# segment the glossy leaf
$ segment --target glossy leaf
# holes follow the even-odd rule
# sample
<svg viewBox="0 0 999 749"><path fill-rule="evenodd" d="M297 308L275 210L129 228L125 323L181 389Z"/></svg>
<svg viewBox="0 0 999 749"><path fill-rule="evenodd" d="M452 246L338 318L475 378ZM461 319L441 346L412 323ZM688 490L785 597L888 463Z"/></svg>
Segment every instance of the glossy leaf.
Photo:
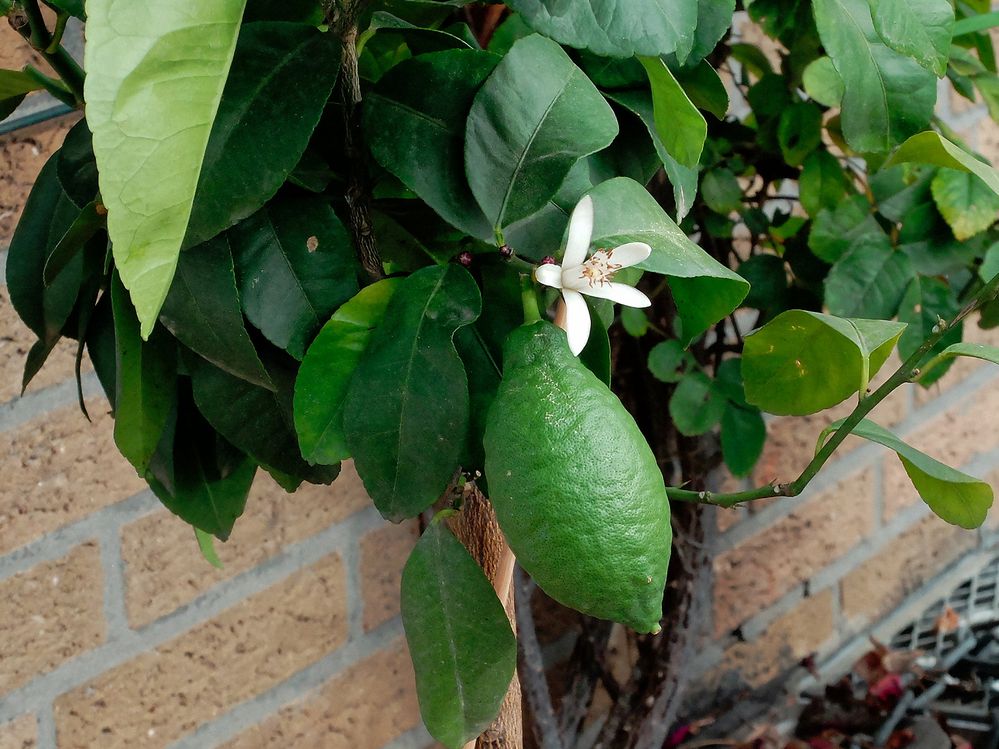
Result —
<svg viewBox="0 0 999 749"><path fill-rule="evenodd" d="M955 18L953 5L950 0L868 0L875 28L882 41L893 50L913 58L924 67L930 69L940 78L946 73Z"/></svg>
<svg viewBox="0 0 999 749"><path fill-rule="evenodd" d="M97 202L91 202L83 207L77 217L62 236L46 258L43 270L43 282L47 287L56 282L59 276L73 261L95 235L106 227L105 215Z"/></svg>
<svg viewBox="0 0 999 749"><path fill-rule="evenodd" d="M17 98L19 99L28 93L38 90L42 88L41 84L32 77L23 72L12 70L0 69L0 102L11 99Z"/></svg>
<svg viewBox="0 0 999 749"><path fill-rule="evenodd" d="M680 380L669 402L669 412L673 422L679 432L686 436L696 436L706 433L718 424L726 410L727 402L712 386L712 381L706 374L696 371L687 374Z"/></svg>
<svg viewBox="0 0 999 749"><path fill-rule="evenodd" d="M94 135L94 148L116 265L137 309L143 337L150 335L171 283L191 212L212 126L233 55L245 0L228 0L190 5L151 3L141 0L89 0L85 62L87 73L85 89L87 122Z"/></svg>
<svg viewBox="0 0 999 749"><path fill-rule="evenodd" d="M68 132L58 153L57 171L59 180L66 193L80 209L98 200L99 193L99 177L93 149L93 139L86 120L80 120Z"/></svg>
<svg viewBox="0 0 999 749"><path fill-rule="evenodd" d="M467 377L452 340L456 330L474 322L481 312L481 297L473 278L459 265L428 267L406 278L395 291L382 324L376 329L355 370L342 412L348 447L367 490L383 516L396 522L424 511L439 497L451 480L466 442L469 425L469 401Z"/></svg>
<svg viewBox="0 0 999 749"><path fill-rule="evenodd" d="M365 288L338 309L310 346L299 370L295 384L294 409L295 426L303 457L312 464L334 464L350 457L343 422L343 406L354 371L374 331L382 321L392 296L399 283L400 279L385 279Z"/></svg>
<svg viewBox="0 0 999 749"><path fill-rule="evenodd" d="M808 241L810 249L819 258L829 263L835 263L852 248L864 243L877 244L883 243L887 237L872 213L869 202L862 196L853 196L838 204L835 208L820 211L814 220Z"/></svg>
<svg viewBox="0 0 999 749"><path fill-rule="evenodd" d="M573 0L513 0L508 4L523 16L534 29L565 45L586 49L598 55L612 57L631 57L637 55L657 56L676 53L683 60L693 48L698 15L698 0Z"/></svg>
<svg viewBox="0 0 999 749"><path fill-rule="evenodd" d="M310 342L335 309L358 291L359 268L351 240L345 228L323 197L290 195L274 201L230 231L229 235L243 307L247 317L270 341L300 360Z"/></svg>
<svg viewBox="0 0 999 749"><path fill-rule="evenodd" d="M727 468L734 476L742 477L750 474L761 456L766 439L766 426L759 409L741 407L729 402L721 419L721 443L723 459Z"/></svg>
<svg viewBox="0 0 999 749"><path fill-rule="evenodd" d="M161 321L179 341L220 368L251 383L270 389L274 387L247 332L242 313L232 257L226 237L222 236L182 253L175 278L161 313Z"/></svg>
<svg viewBox="0 0 999 749"><path fill-rule="evenodd" d="M516 42L476 95L467 123L465 145L465 170L473 194L493 227L500 229L537 212L558 190L573 165L581 158L607 147L618 133L618 124L610 107L585 75L556 43L534 34Z"/></svg>
<svg viewBox="0 0 999 749"><path fill-rule="evenodd" d="M324 484L331 483L339 473L339 466L310 467L301 457L293 422L292 401L293 384L290 374L274 367L269 369L277 389L276 393L229 374L197 356L187 356L184 360L190 373L195 403L210 425L229 442L263 467L294 477L294 483L303 480Z"/></svg>
<svg viewBox="0 0 999 749"><path fill-rule="evenodd" d="M806 158L799 180L800 201L807 212L814 217L823 209L834 209L841 201L849 186L849 182L837 158L825 150L817 150Z"/></svg>
<svg viewBox="0 0 999 749"><path fill-rule="evenodd" d="M679 382L683 375L683 367L688 363L689 355L677 340L667 340L656 345L650 350L647 363L650 373L657 379L663 382L670 383Z"/></svg>
<svg viewBox="0 0 999 749"><path fill-rule="evenodd" d="M195 246L259 210L277 192L299 162L323 112L338 74L341 51L339 39L308 24L280 22L259 22L242 26L220 105L208 140L184 246Z"/></svg>
<svg viewBox="0 0 999 749"><path fill-rule="evenodd" d="M999 365L999 348L987 345L964 342L950 345L938 354L922 368L922 377L929 379L934 369L950 360L959 357L965 357L978 359Z"/></svg>
<svg viewBox="0 0 999 749"><path fill-rule="evenodd" d="M767 412L782 415L807 415L834 406L852 395L865 391L871 378L880 370L905 328L904 324L884 321L843 319L813 312L791 310L780 315L762 328L746 337L742 366L746 400Z"/></svg>
<svg viewBox="0 0 999 749"><path fill-rule="evenodd" d="M914 163L929 164L972 173L980 178L994 193L999 194L999 172L987 163L969 153L936 132L928 131L912 136L895 151L885 164L884 168L903 163Z"/></svg>
<svg viewBox="0 0 999 749"><path fill-rule="evenodd" d="M885 446L896 452L906 472L920 496L935 514L949 523L968 529L975 529L982 525L993 502L993 491L989 484L943 464L910 446L890 432L870 421L864 419L851 432L856 435ZM829 433L842 425L842 421L830 425L822 435Z"/></svg>
<svg viewBox="0 0 999 749"><path fill-rule="evenodd" d="M592 245L596 247L613 247L633 241L647 242L652 248L652 255L637 268L669 276L671 290L683 323L683 341L688 342L733 311L748 293L749 285L739 275L717 262L689 239L665 213L656 201L639 183L620 177L600 184L590 194L594 202L595 220Z"/></svg>
<svg viewBox="0 0 999 749"><path fill-rule="evenodd" d="M816 59L807 66L803 72L802 79L802 84L809 97L821 104L828 107L837 107L841 105L844 93L844 82L831 58L827 56L823 56Z"/></svg>
<svg viewBox="0 0 999 749"><path fill-rule="evenodd" d="M465 177L464 154L465 123L476 93L497 64L499 57L487 52L466 49L447 51L424 55L400 63L382 78L365 100L364 119L366 139L376 160L411 189L448 222L472 236L488 239L492 237L492 228L473 196ZM434 91L434 96L425 96L428 90Z"/></svg>
<svg viewBox="0 0 999 749"><path fill-rule="evenodd" d="M988 229L999 217L999 194L994 193L984 182L972 173L943 168L938 171L932 182L932 193L937 206L952 230L956 239L964 241Z"/></svg>
<svg viewBox="0 0 999 749"><path fill-rule="evenodd" d="M885 46L875 31L868 0L812 0L815 20L823 44L843 80L842 127L847 143L855 150L861 152L882 152L890 149L926 126L931 118L936 97L936 81L934 75L910 58L901 55Z"/></svg>
<svg viewBox="0 0 999 749"><path fill-rule="evenodd" d="M432 736L450 749L459 749L486 729L496 716L514 674L517 654L516 642L501 602L479 566L443 523L438 521L427 529L411 554L402 574L401 605L402 617L416 676L417 692L424 723Z"/></svg>
<svg viewBox="0 0 999 749"><path fill-rule="evenodd" d="M176 400L176 343L160 328L146 340L141 339L139 323L130 305L124 288L116 276L112 288L112 301L116 347L116 370L114 439L119 451L143 476L162 437Z"/></svg>
<svg viewBox="0 0 999 749"><path fill-rule="evenodd" d="M665 63L659 59L641 58L641 63L645 67L651 86L656 129L668 153L682 166L693 168L697 166L707 135L707 124L702 114L698 111Z"/></svg>
<svg viewBox="0 0 999 749"><path fill-rule="evenodd" d="M731 26L736 5L735 0L697 0L698 12L693 47L687 56L679 55L683 63L688 66L706 57L712 52Z"/></svg>

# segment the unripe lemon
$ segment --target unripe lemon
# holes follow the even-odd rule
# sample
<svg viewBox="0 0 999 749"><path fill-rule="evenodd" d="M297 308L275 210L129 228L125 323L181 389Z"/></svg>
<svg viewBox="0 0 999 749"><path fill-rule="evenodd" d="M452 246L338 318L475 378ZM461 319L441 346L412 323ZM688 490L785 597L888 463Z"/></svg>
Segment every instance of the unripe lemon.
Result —
<svg viewBox="0 0 999 749"><path fill-rule="evenodd" d="M565 333L548 322L523 326L510 335L504 348L504 377L488 416L484 440L486 477L500 525L520 563L548 595L565 605L595 617L618 621L640 632L658 632L671 545L670 513L663 478L652 452L637 425L615 395L570 352Z"/></svg>

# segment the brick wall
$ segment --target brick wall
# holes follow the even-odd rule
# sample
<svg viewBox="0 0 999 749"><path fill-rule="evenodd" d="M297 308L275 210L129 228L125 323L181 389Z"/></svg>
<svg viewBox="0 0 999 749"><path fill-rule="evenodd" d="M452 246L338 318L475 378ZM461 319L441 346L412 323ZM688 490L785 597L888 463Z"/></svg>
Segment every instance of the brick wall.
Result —
<svg viewBox="0 0 999 749"><path fill-rule="evenodd" d="M85 363L84 384L93 424L77 410L72 348L60 347L24 397L18 398L20 371L32 338L13 313L0 276L0 601L0 749L117 747L418 749L431 743L419 723L412 675L398 614L399 573L416 535L412 525L390 526L377 516L349 464L332 488L308 487L290 497L262 475L231 541L218 547L225 569L215 570L201 558L189 528L160 507L112 445L110 422L95 377ZM931 517L902 479L895 457L876 447L852 440L806 496L719 513L711 541L715 552L713 610L701 629L710 635L695 664L699 691L715 706L750 689L783 683L786 672L810 653L826 660L871 630L879 618L993 543L996 519L985 532L963 532ZM965 360L937 388L900 392L874 415L919 447L999 483L999 370ZM32 181L74 119L70 116L0 137L0 261ZM808 461L819 430L841 413L801 419L774 419L769 425L771 439L754 481L791 478ZM547 605L538 609L538 631L553 669L571 650L575 618ZM984 119L982 107L951 107L944 91L944 115L983 151L999 157L999 129ZM0 67L16 66L9 30L0 27ZM971 326L970 337L999 343Z"/></svg>

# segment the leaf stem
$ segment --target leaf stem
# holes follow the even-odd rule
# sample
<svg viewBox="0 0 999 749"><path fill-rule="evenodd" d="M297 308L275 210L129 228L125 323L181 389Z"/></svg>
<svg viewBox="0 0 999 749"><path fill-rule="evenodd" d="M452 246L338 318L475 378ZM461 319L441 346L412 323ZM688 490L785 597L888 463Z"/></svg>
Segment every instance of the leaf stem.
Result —
<svg viewBox="0 0 999 749"><path fill-rule="evenodd" d="M54 97L71 107L75 107L77 103L74 95L61 81L48 76L43 73L32 65L28 64L24 69L24 73L39 83L49 93Z"/></svg>
<svg viewBox="0 0 999 749"><path fill-rule="evenodd" d="M28 20L27 26L17 29L35 50L42 54L72 93L75 100L72 105L81 106L84 102L84 71L72 56L60 44L66 21L61 13L57 22L55 36L49 34L37 0L23 0L24 12Z"/></svg>
<svg viewBox="0 0 999 749"><path fill-rule="evenodd" d="M951 329L976 310L999 294L999 275L984 286L968 304L949 322L941 323L914 353L873 393L860 401L851 413L818 451L796 480L788 483L775 483L742 492L716 494L711 492L686 490L667 486L667 494L672 500L712 505L729 508L748 502L776 496L793 497L800 495L844 441L867 415L901 385L918 379L920 375L919 367L937 344Z"/></svg>
<svg viewBox="0 0 999 749"><path fill-rule="evenodd" d="M520 273L521 293L521 297L525 324L537 322L541 320L541 316L533 280L530 274L526 273Z"/></svg>

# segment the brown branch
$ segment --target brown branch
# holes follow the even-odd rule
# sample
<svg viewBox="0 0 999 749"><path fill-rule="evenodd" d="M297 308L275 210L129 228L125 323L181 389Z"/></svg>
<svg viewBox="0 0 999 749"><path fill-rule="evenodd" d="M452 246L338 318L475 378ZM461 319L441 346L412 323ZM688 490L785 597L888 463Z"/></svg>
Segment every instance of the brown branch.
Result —
<svg viewBox="0 0 999 749"><path fill-rule="evenodd" d="M515 590L517 598L516 612L519 650L519 670L525 701L530 709L534 734L540 749L560 749L564 747L545 674L545 667L536 631L531 604L533 588L532 581L520 567L515 570Z"/></svg>

